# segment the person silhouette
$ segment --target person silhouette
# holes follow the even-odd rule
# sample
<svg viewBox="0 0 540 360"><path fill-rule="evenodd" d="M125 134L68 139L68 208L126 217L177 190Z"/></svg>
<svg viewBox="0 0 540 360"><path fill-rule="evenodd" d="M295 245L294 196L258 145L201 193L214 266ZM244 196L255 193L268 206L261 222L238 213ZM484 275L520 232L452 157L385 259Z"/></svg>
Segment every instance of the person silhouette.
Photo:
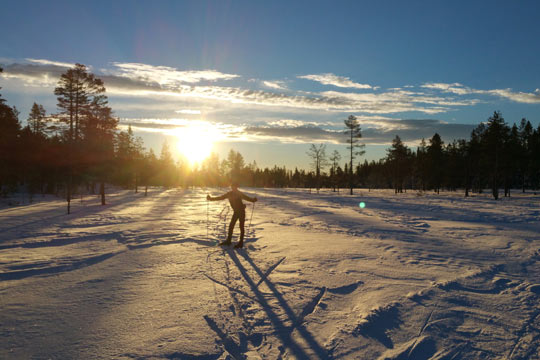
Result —
<svg viewBox="0 0 540 360"><path fill-rule="evenodd" d="M246 206L242 200L245 200L251 202L256 202L259 200L255 197L251 198L238 190L238 183L232 181L230 191L220 196L212 197L208 193L206 199L209 201L216 201L228 199L231 207L233 208L233 214L229 226L227 239L219 244L222 246L230 245L235 224L239 219L240 229L240 241L233 247L238 248L243 248L243 243L245 231L245 210Z"/></svg>

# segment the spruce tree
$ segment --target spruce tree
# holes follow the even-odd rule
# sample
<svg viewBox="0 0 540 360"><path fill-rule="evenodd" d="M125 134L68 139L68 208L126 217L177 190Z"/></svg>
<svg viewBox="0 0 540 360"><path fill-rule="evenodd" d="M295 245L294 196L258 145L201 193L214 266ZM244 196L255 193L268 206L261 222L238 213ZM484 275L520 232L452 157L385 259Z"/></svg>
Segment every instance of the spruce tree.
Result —
<svg viewBox="0 0 540 360"><path fill-rule="evenodd" d="M46 112L43 106L38 104L34 102L28 117L27 121L31 131L35 134L39 134L44 135L46 127Z"/></svg>
<svg viewBox="0 0 540 360"><path fill-rule="evenodd" d="M496 111L488 120L486 129L483 135L484 152L486 164L490 178L492 193L493 197L497 200L499 197L499 187L501 182L501 178L503 174L505 144L509 131L509 129L505 121L500 112Z"/></svg>

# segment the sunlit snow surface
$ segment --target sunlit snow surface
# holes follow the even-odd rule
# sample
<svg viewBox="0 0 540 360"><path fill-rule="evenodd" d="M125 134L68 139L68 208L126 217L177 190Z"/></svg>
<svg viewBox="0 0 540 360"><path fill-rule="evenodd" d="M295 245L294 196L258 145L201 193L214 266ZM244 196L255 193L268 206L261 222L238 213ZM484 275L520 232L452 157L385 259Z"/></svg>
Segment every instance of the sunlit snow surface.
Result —
<svg viewBox="0 0 540 360"><path fill-rule="evenodd" d="M121 190L109 195L107 206L100 206L96 196L74 202L72 215L65 215L65 201L37 197L35 204L0 208L0 359L88 359L103 358L126 359L164 358L175 359L287 359L291 358L380 359L540 359L540 196L518 194L495 202L485 194L463 199L462 193L425 194L359 190L352 196L325 191L317 194L302 190L245 189L246 194L258 196L250 228L252 206L248 203L246 224L248 228L244 250L222 249L214 244L223 238L231 213L226 202L205 202L206 190L151 190L147 196ZM214 196L226 190L209 189Z"/></svg>

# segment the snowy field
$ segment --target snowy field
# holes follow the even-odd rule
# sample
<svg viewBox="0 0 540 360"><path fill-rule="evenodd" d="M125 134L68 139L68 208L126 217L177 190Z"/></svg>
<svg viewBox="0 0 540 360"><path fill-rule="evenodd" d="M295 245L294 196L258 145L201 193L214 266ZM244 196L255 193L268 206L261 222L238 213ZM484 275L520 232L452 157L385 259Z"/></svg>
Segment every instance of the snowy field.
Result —
<svg viewBox="0 0 540 360"><path fill-rule="evenodd" d="M74 202L72 215L65 215L65 201L51 198L32 205L0 208L0 359L11 359L333 359L540 359L540 196L516 194L496 202L485 195L464 199L462 192L419 195L414 192L395 195L390 191L357 190L355 197L325 191L318 195L298 190L247 189L246 194L259 196L243 250L222 249L214 244L224 238L226 225L232 213L225 202L209 202L208 228L206 190L151 190L147 196L120 190L108 197L108 205L100 207L97 196ZM246 229L253 209L248 203ZM213 196L223 192L218 189L211 189ZM361 200L367 204L363 210L358 205Z"/></svg>

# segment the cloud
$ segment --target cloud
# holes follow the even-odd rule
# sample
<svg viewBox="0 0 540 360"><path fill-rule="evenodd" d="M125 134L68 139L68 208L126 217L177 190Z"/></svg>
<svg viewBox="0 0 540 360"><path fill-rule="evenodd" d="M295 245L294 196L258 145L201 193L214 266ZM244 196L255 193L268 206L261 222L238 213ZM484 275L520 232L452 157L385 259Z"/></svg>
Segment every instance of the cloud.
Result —
<svg viewBox="0 0 540 360"><path fill-rule="evenodd" d="M471 94L473 93L472 89L469 88L459 83L445 84L447 83L427 83L420 86L423 88L433 89L445 92L452 93L460 95L466 95Z"/></svg>
<svg viewBox="0 0 540 360"><path fill-rule="evenodd" d="M272 127L288 127L313 126L317 126L328 125L331 123L326 123L308 122L300 120L290 119L279 119L281 120L276 120L268 122L267 124Z"/></svg>
<svg viewBox="0 0 540 360"><path fill-rule="evenodd" d="M433 89L448 93L452 93L460 95L467 95L471 94L496 96L520 103L536 104L540 103L540 93L538 88L532 93L516 92L509 88L505 89L499 89L483 90L470 88L459 83L445 84L447 83L427 83L420 86L426 88Z"/></svg>
<svg viewBox="0 0 540 360"><path fill-rule="evenodd" d="M431 115L447 112L458 107L473 106L483 101L472 97L478 95L499 97L522 103L540 103L540 90L532 93L517 92L507 89L481 90L473 89L458 83L427 83L422 85L420 91L407 85L381 91L331 91L315 92L297 91L277 92L250 88L251 80L246 80L243 86L225 86L214 83L220 80L231 80L240 75L227 74L214 70L192 71L182 71L174 68L133 63L113 63L112 69L104 69L96 75L103 79L112 103L117 103L120 108L128 108L129 103L145 103L144 109L145 115L159 103L168 106L159 115L164 115L166 111L173 112L184 107L189 110L192 106L201 107L254 109L266 113L274 111L291 112L327 112L350 113L361 115L382 115L409 112L418 112ZM10 80L10 86L18 81L24 86L51 88L55 86L60 76L69 64L50 60L30 59L31 63L15 63L6 65L2 77ZM334 84L338 83L343 87L354 83L350 79L329 74L303 76ZM278 91L277 86L285 88L282 81L256 81ZM373 88L369 85L356 84L356 87Z"/></svg>
<svg viewBox="0 0 540 360"><path fill-rule="evenodd" d="M109 96L136 97L158 101L163 101L167 99L185 99L204 100L217 103L227 103L237 105L242 105L316 110L373 114L387 114L400 112L415 111L431 114L441 113L450 110L450 106L462 106L474 104L472 100L460 101L450 98L427 96L409 91L392 91L380 93L347 93L335 91L329 91L318 93L278 93L239 87L211 85L193 85L181 83L185 78L183 72L175 71L172 75L167 69L162 73L154 71L156 67L150 66L148 74L135 71L116 75L114 70L110 71L105 70L105 75L97 74L104 82ZM12 64L6 67L4 76L18 78L26 83L37 83L49 86L53 86L65 68L54 65ZM200 73L194 76L198 79L214 79L213 75L204 75Z"/></svg>
<svg viewBox="0 0 540 360"><path fill-rule="evenodd" d="M120 125L124 128L131 126L134 131L142 132L161 133L165 135L176 135L183 129L187 128L194 129L192 128L200 129L203 133L212 132L215 141L226 141L232 138L236 140L245 141L244 134L244 126L241 126L219 122L214 122L199 120L194 120L182 118L124 118L120 120Z"/></svg>
<svg viewBox="0 0 540 360"><path fill-rule="evenodd" d="M287 88L284 81L262 81L262 85L268 88L279 90L287 90Z"/></svg>
<svg viewBox="0 0 540 360"><path fill-rule="evenodd" d="M448 143L455 139L466 139L470 137L470 133L477 125L470 124L448 123L440 120L432 119L404 119L402 120L395 120L393 124L378 129L374 128L367 128L363 133L363 139L366 143L373 144L389 144L396 135L399 135L402 140L410 144L418 144L422 138L427 140L437 133Z"/></svg>
<svg viewBox="0 0 540 360"><path fill-rule="evenodd" d="M508 99L515 102L533 104L540 104L540 94L536 88L535 93L514 92L512 89L496 89L492 90L488 90L481 93L486 93L491 95L495 95L504 98Z"/></svg>
<svg viewBox="0 0 540 360"><path fill-rule="evenodd" d="M183 114L196 115L200 115L201 113L201 111L199 110L185 109L181 109L183 110L175 110L176 113Z"/></svg>
<svg viewBox="0 0 540 360"><path fill-rule="evenodd" d="M195 126L204 129L213 129L216 135L216 141L221 142L233 141L250 142L277 142L282 143L305 144L320 142L345 145L345 141L347 137L344 133L344 126L341 122L335 123L326 122L319 123L293 119L283 119L257 124L232 124L218 121L193 120L182 118L122 118L120 124L124 128L130 125L135 132L158 133L171 136L177 134L182 128ZM367 145L389 145L396 135L400 136L402 140L410 146L417 146L422 138L428 139L438 132L446 143L450 142L455 139L469 138L471 132L477 125L465 124L454 124L435 119L397 119L375 116L369 120L366 116L362 125L362 135L361 142Z"/></svg>
<svg viewBox="0 0 540 360"><path fill-rule="evenodd" d="M185 83L193 84L204 81L230 80L239 77L239 75L222 73L216 70L196 70L182 71L171 67L163 66L156 66L138 63L119 63L117 62L112 65L116 68L111 70L103 69L104 72L120 77L151 83L155 83L168 88L173 88L180 84Z"/></svg>
<svg viewBox="0 0 540 360"><path fill-rule="evenodd" d="M469 100L457 100L453 98L434 96L427 96L423 93L403 90L390 91L379 93L346 93L334 91L328 91L320 93L326 98L348 103L355 106L358 112L377 114L417 111L429 114L434 114L448 111L450 106L468 106L476 104L480 101L475 99ZM422 104L430 104L428 105L420 105Z"/></svg>
<svg viewBox="0 0 540 360"><path fill-rule="evenodd" d="M318 82L325 85L332 85L338 87L346 88L367 89L372 89L372 85L356 83L350 80L350 78L336 75L331 73L325 73L323 74L318 74L297 76L297 78L310 80Z"/></svg>
<svg viewBox="0 0 540 360"><path fill-rule="evenodd" d="M5 72L0 73L0 77L22 81L24 86L45 87L50 87L56 85L61 75L65 70L65 68L57 65L48 64L44 65L29 64L12 63L3 66Z"/></svg>
<svg viewBox="0 0 540 360"><path fill-rule="evenodd" d="M368 145L389 145L395 136L399 135L404 142L417 146L422 138L428 139L432 137L435 133L439 133L445 142L450 142L455 139L468 138L475 125L465 124L452 124L433 119L408 119L404 120L395 119L391 120L385 120L389 126L375 127L369 127L362 130L363 135L361 142ZM245 127L244 131L249 138L256 138L268 141L277 141L285 143L307 143L322 142L338 144L345 144L346 136L342 129L325 129L319 126L300 125L291 127L277 126L249 126Z"/></svg>
<svg viewBox="0 0 540 360"><path fill-rule="evenodd" d="M38 59L26 58L25 60L29 61L29 62L38 64L43 65L53 65L58 67L67 68L71 68L75 66L75 64L74 63L70 63L55 61L43 59Z"/></svg>
<svg viewBox="0 0 540 360"><path fill-rule="evenodd" d="M277 127L248 126L243 129L247 136L257 138L257 140L277 141L285 143L304 143L323 142L340 143L341 138L345 139L341 131L336 131L324 129L315 126Z"/></svg>

